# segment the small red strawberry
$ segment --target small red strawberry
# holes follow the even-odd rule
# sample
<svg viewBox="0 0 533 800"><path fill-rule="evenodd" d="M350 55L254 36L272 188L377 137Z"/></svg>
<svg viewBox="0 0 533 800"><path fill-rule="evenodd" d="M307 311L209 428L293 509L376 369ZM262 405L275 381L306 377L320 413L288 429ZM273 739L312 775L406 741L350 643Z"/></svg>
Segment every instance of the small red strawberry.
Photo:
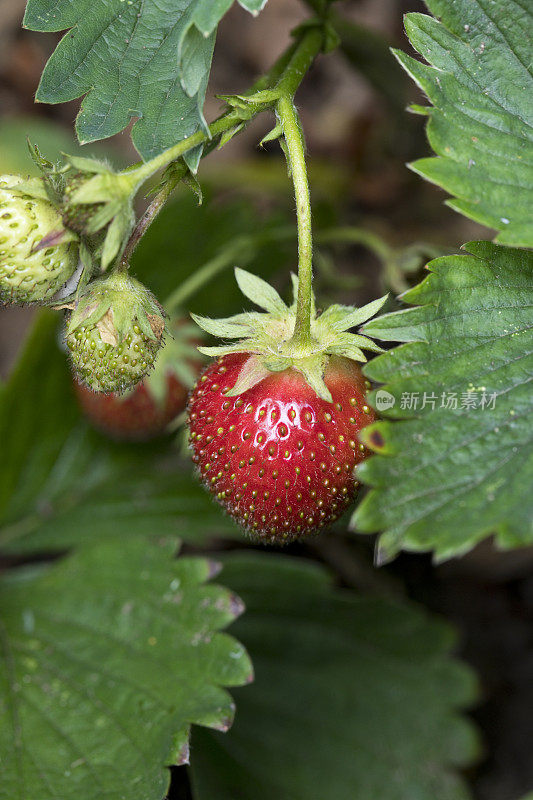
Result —
<svg viewBox="0 0 533 800"><path fill-rule="evenodd" d="M198 331L180 317L167 323L170 334L158 355L154 369L143 381L124 394L95 392L74 378L74 388L82 410L94 427L113 439L127 441L145 441L164 434L169 424L185 409L188 393L200 373L201 363L197 349Z"/></svg>
<svg viewBox="0 0 533 800"><path fill-rule="evenodd" d="M95 428L114 439L132 441L144 441L161 435L172 420L186 408L187 390L175 375L169 373L166 384L166 397L163 405L159 405L151 394L147 381L138 384L131 393L124 395L97 393L75 380L75 390L82 409Z"/></svg>
<svg viewBox="0 0 533 800"><path fill-rule="evenodd" d="M218 321L195 317L196 321L209 333L240 339L235 345L199 349L204 353L221 357L210 365L196 385L189 402L190 442L201 479L222 505L248 531L271 543L284 543L317 530L336 519L354 498L357 485L353 470L367 453L358 439L358 432L376 418L365 399L367 384L356 361L366 360L360 348L380 350L371 340L346 330L367 320L383 304L385 297L360 309L336 305L317 315L312 301L308 342L294 342L297 302L288 308L274 289L259 278L236 269L237 282L245 294L267 310L267 314L253 312Z"/></svg>
<svg viewBox="0 0 533 800"><path fill-rule="evenodd" d="M374 411L365 402L365 381L358 366L346 358L332 357L325 371L324 380L332 396L332 403L321 399L296 369L271 374L252 388L236 396L227 397L249 355L236 354L223 357L209 366L195 388L189 403L190 434L194 455L203 482L232 516L247 529L270 543L287 541L311 532L337 519L354 497L357 484L353 476L354 467L365 457L365 447L358 442L358 432L375 419Z"/></svg>

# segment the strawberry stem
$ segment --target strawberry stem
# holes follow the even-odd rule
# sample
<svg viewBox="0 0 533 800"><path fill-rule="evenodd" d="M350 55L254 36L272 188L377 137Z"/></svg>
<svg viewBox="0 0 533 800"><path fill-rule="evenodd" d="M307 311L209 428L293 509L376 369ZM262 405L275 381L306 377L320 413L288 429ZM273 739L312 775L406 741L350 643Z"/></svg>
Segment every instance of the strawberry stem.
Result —
<svg viewBox="0 0 533 800"><path fill-rule="evenodd" d="M295 325L291 343L299 348L308 346L311 341L312 283L312 222L310 197L305 156L305 145L298 115L291 95L282 95L277 104L277 115L282 127L285 144L285 151L294 186L296 202L298 237L298 276L299 280L298 287L297 308Z"/></svg>
<svg viewBox="0 0 533 800"><path fill-rule="evenodd" d="M251 98L245 119L241 119L233 108L213 122L205 131L201 130L182 140L152 159L124 172L131 172L132 181L139 186L157 172L199 145L206 145L206 151L213 149L222 135L241 122L245 125L258 114L273 107L275 100L254 102ZM277 93L294 94L315 57L321 51L324 39L323 29L318 25L307 28L300 36L299 41L290 45L267 74L258 80L245 94L250 96L273 85Z"/></svg>
<svg viewBox="0 0 533 800"><path fill-rule="evenodd" d="M118 267L119 271L127 271L131 257L139 242L164 206L174 190L183 178L183 174L180 170L176 170L174 175L166 181L161 189L148 206L136 225L128 241L124 250Z"/></svg>

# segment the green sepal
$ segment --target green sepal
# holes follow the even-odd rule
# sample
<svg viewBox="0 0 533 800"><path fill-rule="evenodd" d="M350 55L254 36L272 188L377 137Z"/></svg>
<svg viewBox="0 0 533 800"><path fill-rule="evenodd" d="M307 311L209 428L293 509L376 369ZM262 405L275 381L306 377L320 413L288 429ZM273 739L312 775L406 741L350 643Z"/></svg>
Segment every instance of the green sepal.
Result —
<svg viewBox="0 0 533 800"><path fill-rule="evenodd" d="M116 273L99 279L89 285L72 312L68 325L68 334L72 333L81 326L90 326L96 324L111 310L113 323L118 342L127 334L135 320L147 338L155 341L162 338L155 334L148 318L149 314L160 318L162 330L166 327L164 312L153 296L144 286L134 279L126 275Z"/></svg>
<svg viewBox="0 0 533 800"><path fill-rule="evenodd" d="M102 174L109 173L111 170L108 164L102 161L85 157L75 156L64 154L65 157L69 165L70 165L80 172L84 172L98 174Z"/></svg>
<svg viewBox="0 0 533 800"><path fill-rule="evenodd" d="M96 174L76 189L71 198L72 203L81 205L88 204L106 203L117 201L121 204L131 196L132 190L132 182L130 174L119 174L108 170L104 172Z"/></svg>
<svg viewBox="0 0 533 800"><path fill-rule="evenodd" d="M237 283L242 293L255 304L264 309L271 314L279 316L286 314L288 309L278 293L272 286L262 279L255 275L238 267L234 269Z"/></svg>
<svg viewBox="0 0 533 800"><path fill-rule="evenodd" d="M32 247L31 253L35 253L48 248L57 246L61 244L67 244L73 242L79 242L79 238L76 233L67 228L62 227L53 229Z"/></svg>
<svg viewBox="0 0 533 800"><path fill-rule="evenodd" d="M196 176L193 172L189 170L182 179L183 184L187 186L193 193L197 198L199 207L203 202L203 193L201 185Z"/></svg>
<svg viewBox="0 0 533 800"><path fill-rule="evenodd" d="M283 357L272 355L268 355L263 357L263 362L265 366L269 371L274 372L280 372L290 368L293 364L293 360L288 357Z"/></svg>
<svg viewBox="0 0 533 800"><path fill-rule="evenodd" d="M242 122L237 124L233 127L226 131L220 136L220 140L217 149L221 149L225 145L232 139L234 135L238 134L244 127L244 123Z"/></svg>
<svg viewBox="0 0 533 800"><path fill-rule="evenodd" d="M293 368L301 373L319 397L328 402L332 401L331 394L324 381L324 375L330 356L340 356L363 363L367 360L362 348L381 353L383 349L367 336L347 332L348 328L353 327L367 320L380 309L386 300L387 296L378 299L360 308L340 305L331 306L322 314L317 314L315 300L312 295L311 302L310 340L308 345L293 342L297 311L298 279L296 275L291 275L295 300L288 308L276 290L261 278L236 267L235 274L242 293L267 312L247 312L223 319L215 320L192 314L192 318L201 328L211 335L239 341L217 346L201 346L198 351L208 356L219 357L235 353L247 353L251 356L245 363L230 395L241 394L260 382L271 372L278 372Z"/></svg>
<svg viewBox="0 0 533 800"><path fill-rule="evenodd" d="M73 311L68 324L68 329L70 333L75 331L81 326L91 325L99 321L108 311L112 304L112 297L105 297L95 301L91 306L86 302L79 302L77 306Z"/></svg>
<svg viewBox="0 0 533 800"><path fill-rule="evenodd" d="M120 251L124 248L126 242L132 230L134 222L133 214L127 209L118 213L110 224L106 234L102 250L101 259L102 268L106 269Z"/></svg>
<svg viewBox="0 0 533 800"><path fill-rule="evenodd" d="M210 357L219 357L231 354L245 352L251 352L249 342L245 341L234 345L206 346L200 346L197 348L200 353Z"/></svg>
<svg viewBox="0 0 533 800"><path fill-rule="evenodd" d="M294 368L301 372L309 386L313 389L320 398L327 402L332 402L332 396L330 391L324 381L324 374L327 363L327 358L324 353L320 356L301 360L301 362L294 364Z"/></svg>
<svg viewBox="0 0 533 800"><path fill-rule="evenodd" d="M260 147L269 142L280 138L283 134L283 130L281 124L277 123L273 129L263 137L259 143Z"/></svg>
<svg viewBox="0 0 533 800"><path fill-rule="evenodd" d="M270 374L270 370L266 368L259 357L253 355L245 361L240 371L236 382L229 392L226 393L227 396L237 396L247 391L255 386L265 379Z"/></svg>
<svg viewBox="0 0 533 800"><path fill-rule="evenodd" d="M339 348L353 349L354 348L364 348L373 352L379 353L383 352L383 348L371 339L365 336L345 332L341 334L336 335L334 339L334 343L327 348L327 352L334 352L338 353ZM364 357L360 359L358 358L354 360L357 360L367 361Z"/></svg>
<svg viewBox="0 0 533 800"><path fill-rule="evenodd" d="M253 315L249 313L245 314L241 314L236 317L215 320L197 315L192 312L191 317L202 329L213 336L227 338L238 338L244 336L248 331L250 327L249 322L253 322Z"/></svg>
<svg viewBox="0 0 533 800"><path fill-rule="evenodd" d="M323 314L321 319L338 332L346 331L365 322L379 311L388 298L388 294L373 301L366 305L356 309L349 306L334 305L329 307Z"/></svg>

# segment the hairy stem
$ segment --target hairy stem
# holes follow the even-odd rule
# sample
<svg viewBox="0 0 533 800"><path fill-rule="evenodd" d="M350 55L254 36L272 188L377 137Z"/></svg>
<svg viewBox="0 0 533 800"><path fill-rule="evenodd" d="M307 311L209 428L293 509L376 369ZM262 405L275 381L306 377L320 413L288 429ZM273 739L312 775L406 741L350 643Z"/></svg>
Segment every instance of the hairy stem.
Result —
<svg viewBox="0 0 533 800"><path fill-rule="evenodd" d="M142 238L163 207L176 187L184 177L185 169L176 171L163 186L151 202L137 223L128 241L121 257L120 266L121 269L127 269L131 257L139 242Z"/></svg>
<svg viewBox="0 0 533 800"><path fill-rule="evenodd" d="M293 94L296 90L313 60L322 48L323 36L321 27L311 27L302 34L298 42L292 44L276 63L270 71L244 94L251 95L255 92L272 86L284 93ZM134 169L135 179L139 185L151 177L154 173L180 158L190 150L202 144L208 144L209 149L212 149L213 141L217 141L219 137L240 122L245 124L258 114L273 107L274 101L270 103L250 103L248 109L249 119L241 120L232 109L208 126L208 131L200 131L182 140L152 159Z"/></svg>
<svg viewBox="0 0 533 800"><path fill-rule="evenodd" d="M299 280L296 319L292 341L296 346L305 347L311 340L312 278L312 225L310 196L305 157L305 148L303 136L292 96L282 95L277 104L277 114L281 125L286 146L286 154L293 181L296 201L298 236L298 276Z"/></svg>

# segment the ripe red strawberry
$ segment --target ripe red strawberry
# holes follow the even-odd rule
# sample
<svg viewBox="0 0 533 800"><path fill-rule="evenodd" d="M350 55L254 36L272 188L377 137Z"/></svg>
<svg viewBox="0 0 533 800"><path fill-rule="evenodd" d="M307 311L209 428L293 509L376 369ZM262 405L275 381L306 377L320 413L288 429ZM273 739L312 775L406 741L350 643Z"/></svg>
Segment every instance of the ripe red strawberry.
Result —
<svg viewBox="0 0 533 800"><path fill-rule="evenodd" d="M128 441L145 441L163 434L169 424L185 409L188 393L198 376L201 362L196 346L198 342L198 331L181 318L171 318L167 326L171 334L166 341L157 358L154 370L141 382L124 394L96 392L74 378L74 388L82 410L94 427L114 439Z"/></svg>
<svg viewBox="0 0 533 800"><path fill-rule="evenodd" d="M362 308L335 305L318 315L312 297L309 312L309 330L303 337L295 336L298 308L298 284L295 280L295 302L288 308L275 290L259 278L241 270L235 270L240 289L268 313L248 312L220 321L194 316L199 325L210 333L239 340L234 344L198 349L206 354L222 356L208 367L194 389L189 402L190 442L202 481L224 507L248 531L271 543L283 543L318 530L338 517L355 496L354 469L367 453L357 437L360 430L376 418L365 400L367 386L357 362L366 360L360 348L380 350L369 338L346 331L368 319L383 304L385 297Z"/></svg>
<svg viewBox="0 0 533 800"><path fill-rule="evenodd" d="M166 380L166 395L162 405L158 403L150 391L149 382L145 380L134 388L130 394L122 395L97 393L75 380L75 390L80 404L85 415L95 428L112 438L129 441L143 441L154 438L164 433L167 427L185 408L188 390L174 374L168 374Z"/></svg>
<svg viewBox="0 0 533 800"><path fill-rule="evenodd" d="M358 432L375 419L374 411L365 402L365 381L358 366L346 358L334 357L330 361L323 378L333 398L333 403L322 400L307 383L302 375L294 369L272 374L249 390L234 397L225 396L235 382L248 355L236 354L223 357L209 366L196 386L189 403L190 433L194 460L198 466L202 481L232 516L247 529L269 542L285 542L316 530L336 519L353 499L357 485L353 475L354 468L365 456L365 447L358 442Z"/></svg>

